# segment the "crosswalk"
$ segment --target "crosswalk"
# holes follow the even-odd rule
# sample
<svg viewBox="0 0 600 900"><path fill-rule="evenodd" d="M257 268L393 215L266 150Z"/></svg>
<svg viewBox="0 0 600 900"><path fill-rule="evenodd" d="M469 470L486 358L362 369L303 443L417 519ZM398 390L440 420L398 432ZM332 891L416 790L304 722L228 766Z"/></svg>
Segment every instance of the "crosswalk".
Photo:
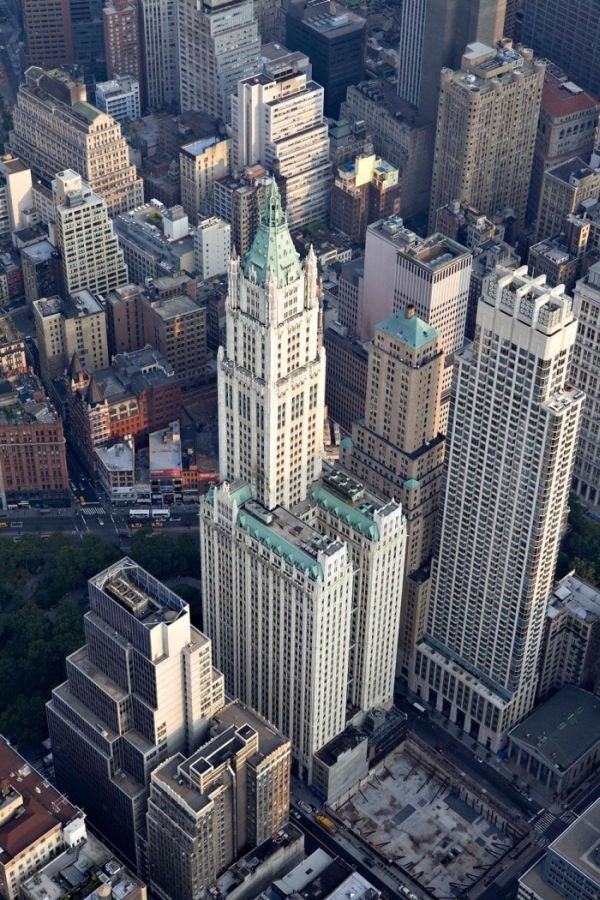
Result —
<svg viewBox="0 0 600 900"><path fill-rule="evenodd" d="M555 822L555 816L551 812L545 811L535 824L535 830L540 834L546 831L547 828Z"/></svg>
<svg viewBox="0 0 600 900"><path fill-rule="evenodd" d="M565 810L560 816L560 821L568 825L572 824L578 817L576 813L571 810Z"/></svg>
<svg viewBox="0 0 600 900"><path fill-rule="evenodd" d="M96 516L105 514L105 511L103 507L98 505L90 505L81 507L81 510L84 516Z"/></svg>

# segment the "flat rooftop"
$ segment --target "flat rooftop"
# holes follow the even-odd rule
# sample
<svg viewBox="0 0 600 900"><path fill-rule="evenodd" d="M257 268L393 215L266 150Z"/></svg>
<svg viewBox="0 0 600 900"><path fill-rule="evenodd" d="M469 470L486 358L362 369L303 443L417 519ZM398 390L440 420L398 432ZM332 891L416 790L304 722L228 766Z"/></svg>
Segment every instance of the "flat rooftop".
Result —
<svg viewBox="0 0 600 900"><path fill-rule="evenodd" d="M550 844L549 849L566 860L600 888L600 798L590 806L557 838Z"/></svg>
<svg viewBox="0 0 600 900"><path fill-rule="evenodd" d="M359 745L367 740L367 736L359 732L350 725L340 734L330 741L315 753L315 756L328 766L332 766L338 761L339 757L350 750L354 749Z"/></svg>
<svg viewBox="0 0 600 900"><path fill-rule="evenodd" d="M575 187L583 180L595 176L600 179L600 175L596 169L592 169L584 160L579 157L574 157L548 169L545 174L546 174Z"/></svg>
<svg viewBox="0 0 600 900"><path fill-rule="evenodd" d="M167 320L178 317L194 315L200 313L203 309L202 305L198 303L195 299L185 294L181 294L175 296L152 301L152 308L163 320Z"/></svg>
<svg viewBox="0 0 600 900"><path fill-rule="evenodd" d="M600 697L572 685L566 685L548 700L541 704L522 722L512 729L509 736L511 740L530 750L543 760L547 766L565 772L595 746L600 742Z"/></svg>
<svg viewBox="0 0 600 900"><path fill-rule="evenodd" d="M56 295L35 301L38 310L43 317L60 314L65 318L75 318L103 313L103 308L98 298L87 289L83 289L70 294L67 299Z"/></svg>
<svg viewBox="0 0 600 900"><path fill-rule="evenodd" d="M128 557L123 558L91 579L89 583L114 600L146 627L152 628L161 623L170 624L178 619L180 615L188 610L188 605L176 594Z"/></svg>
<svg viewBox="0 0 600 900"><path fill-rule="evenodd" d="M0 822L4 813L8 817L0 826L0 864L6 864L52 830L66 826L75 819L83 816L82 812L71 804L12 748L2 736L0 739Z"/></svg>
<svg viewBox="0 0 600 900"><path fill-rule="evenodd" d="M468 249L440 232L436 232L426 238L422 238L410 229L406 228L402 216L394 215L368 226L368 230L391 242L398 248L398 252L413 259L423 267L431 271L437 271L461 258L471 257L471 253Z"/></svg>
<svg viewBox="0 0 600 900"><path fill-rule="evenodd" d="M556 586L551 596L548 612L548 616L555 617L562 609L566 609L573 615L589 624L594 624L600 620L600 590L588 583L573 575L568 575Z"/></svg>
<svg viewBox="0 0 600 900"><path fill-rule="evenodd" d="M58 255L55 247L46 239L43 239L20 249L21 255L37 264L48 261L54 255Z"/></svg>
<svg viewBox="0 0 600 900"><path fill-rule="evenodd" d="M134 463L134 453L132 444L124 441L108 447L99 446L95 448L95 452L105 468L111 472L126 472L133 471Z"/></svg>
<svg viewBox="0 0 600 900"><path fill-rule="evenodd" d="M541 111L547 113L554 118L559 118L590 109L591 112L600 108L600 102L571 81L558 77L553 73L547 70L545 76L541 104Z"/></svg>
<svg viewBox="0 0 600 900"><path fill-rule="evenodd" d="M179 421L171 423L168 427L151 433L149 437L149 467L151 476L162 473L174 475L182 471L182 448Z"/></svg>

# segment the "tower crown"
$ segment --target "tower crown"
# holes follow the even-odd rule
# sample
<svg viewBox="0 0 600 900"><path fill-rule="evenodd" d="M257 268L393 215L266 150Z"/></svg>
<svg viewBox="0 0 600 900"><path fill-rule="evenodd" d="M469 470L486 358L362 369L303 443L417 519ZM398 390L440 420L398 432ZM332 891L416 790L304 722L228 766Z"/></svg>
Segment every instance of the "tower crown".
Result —
<svg viewBox="0 0 600 900"><path fill-rule="evenodd" d="M278 288L283 286L302 277L302 268L299 256L292 241L287 222L287 218L282 206L280 194L275 180L273 178L263 208L260 224L253 242L244 262L243 269L246 278L254 280L259 284L266 285L270 275L275 281Z"/></svg>

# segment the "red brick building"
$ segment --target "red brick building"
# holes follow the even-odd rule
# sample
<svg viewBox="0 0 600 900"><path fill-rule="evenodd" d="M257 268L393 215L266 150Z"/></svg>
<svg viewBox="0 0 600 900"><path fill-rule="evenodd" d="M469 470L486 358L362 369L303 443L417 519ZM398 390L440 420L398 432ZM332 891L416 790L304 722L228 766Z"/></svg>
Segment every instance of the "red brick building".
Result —
<svg viewBox="0 0 600 900"><path fill-rule="evenodd" d="M68 476L66 457L66 445L62 422L55 409L49 401L40 382L34 374L27 372L0 380L0 464L1 476L0 493L7 503L25 499L69 503Z"/></svg>

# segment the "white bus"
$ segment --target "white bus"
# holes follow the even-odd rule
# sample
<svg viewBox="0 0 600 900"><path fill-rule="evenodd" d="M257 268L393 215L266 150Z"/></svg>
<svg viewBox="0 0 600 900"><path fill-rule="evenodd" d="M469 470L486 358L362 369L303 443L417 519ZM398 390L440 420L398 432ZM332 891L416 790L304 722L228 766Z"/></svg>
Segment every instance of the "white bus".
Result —
<svg viewBox="0 0 600 900"><path fill-rule="evenodd" d="M152 508L152 519L156 521L166 520L170 519L170 510L167 508Z"/></svg>
<svg viewBox="0 0 600 900"><path fill-rule="evenodd" d="M150 516L150 509L129 509L129 517L131 521L149 520Z"/></svg>

